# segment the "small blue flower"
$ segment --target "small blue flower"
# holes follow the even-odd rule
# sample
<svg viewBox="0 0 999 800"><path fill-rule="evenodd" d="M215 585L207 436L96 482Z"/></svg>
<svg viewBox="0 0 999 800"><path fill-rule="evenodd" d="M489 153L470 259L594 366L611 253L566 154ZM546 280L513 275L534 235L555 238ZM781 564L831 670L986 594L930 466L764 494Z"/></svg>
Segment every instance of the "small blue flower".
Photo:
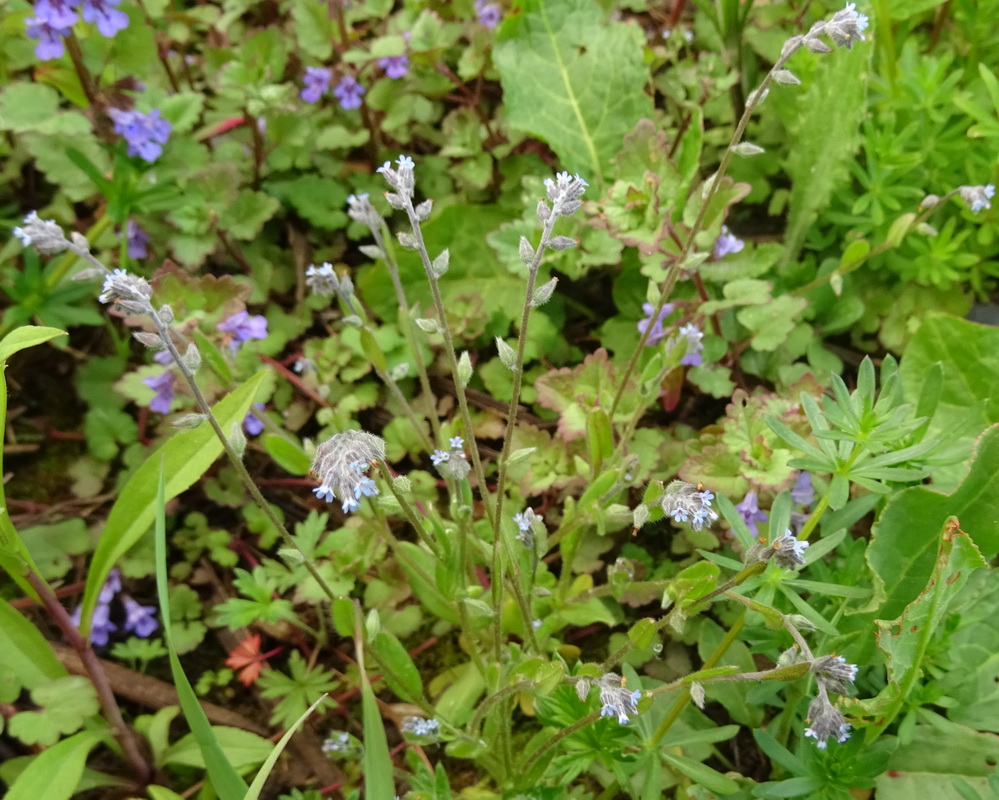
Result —
<svg viewBox="0 0 999 800"><path fill-rule="evenodd" d="M450 458L450 453L444 450L436 449L431 455L432 462L435 466L448 461Z"/></svg>
<svg viewBox="0 0 999 800"><path fill-rule="evenodd" d="M412 158L406 155L400 155L396 162L397 166L399 170L412 170L415 168L415 164Z"/></svg>
<svg viewBox="0 0 999 800"><path fill-rule="evenodd" d="M378 490L377 486L372 479L363 475L354 490L355 498L360 499L361 496L371 497L378 495Z"/></svg>
<svg viewBox="0 0 999 800"><path fill-rule="evenodd" d="M300 98L309 103L316 103L328 91L332 76L331 70L321 67L307 67L305 73L303 80L304 86L300 93Z"/></svg>
<svg viewBox="0 0 999 800"><path fill-rule="evenodd" d="M335 499L335 495L333 489L326 485L322 485L312 490L316 497L328 503L333 501Z"/></svg>
<svg viewBox="0 0 999 800"><path fill-rule="evenodd" d="M463 437L458 436L454 436L449 439L449 444L452 449L458 449L463 447L464 443Z"/></svg>

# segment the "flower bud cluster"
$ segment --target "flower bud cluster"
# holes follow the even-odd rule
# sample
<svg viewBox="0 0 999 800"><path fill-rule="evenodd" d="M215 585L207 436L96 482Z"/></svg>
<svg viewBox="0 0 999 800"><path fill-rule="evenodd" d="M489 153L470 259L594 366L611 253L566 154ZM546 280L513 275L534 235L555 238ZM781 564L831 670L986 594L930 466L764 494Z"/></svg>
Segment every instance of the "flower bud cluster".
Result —
<svg viewBox="0 0 999 800"><path fill-rule="evenodd" d="M25 217L23 227L15 227L12 234L22 241L24 248L33 245L40 253L53 254L64 251L69 245L62 228L53 220L41 220L35 210Z"/></svg>
<svg viewBox="0 0 999 800"><path fill-rule="evenodd" d="M415 187L414 168L414 162L409 156L401 155L396 161L396 168L393 169L391 161L386 161L383 166L375 170L382 175L395 193L386 193L386 199L393 208L402 209L412 205L411 200L413 196Z"/></svg>
<svg viewBox="0 0 999 800"><path fill-rule="evenodd" d="M322 484L313 490L317 497L329 502L338 497L342 500L343 513L359 510L361 496L372 497L378 495L378 489L373 480L365 475L373 462L385 459L385 441L378 436L362 431L348 431L335 435L318 447L311 471Z"/></svg>
<svg viewBox="0 0 999 800"><path fill-rule="evenodd" d="M764 541L759 542L747 551L744 558L747 565L768 561L772 559L781 567L787 569L794 569L805 564L804 552L810 544L806 541L798 539L788 528L785 533L768 544Z"/></svg>
<svg viewBox="0 0 999 800"><path fill-rule="evenodd" d="M347 198L348 206L348 216L355 221L360 223L372 229L378 229L383 221L381 216L371 203L367 193L363 193L356 195L351 195Z"/></svg>
<svg viewBox="0 0 999 800"><path fill-rule="evenodd" d="M150 300L152 293L152 287L145 279L131 274L123 269L116 269L106 276L99 299L102 303L117 303L127 310L134 313L152 313L152 306Z"/></svg>
<svg viewBox="0 0 999 800"><path fill-rule="evenodd" d="M348 274L339 277L330 263L325 262L318 267L311 265L306 269L306 284L317 294L324 296L329 296L336 294L347 303L354 296L354 286Z"/></svg>
<svg viewBox="0 0 999 800"><path fill-rule="evenodd" d="M718 514L711 507L714 496L712 492L701 489L694 485L680 480L674 480L665 488L665 493L659 502L665 515L671 517L676 523L689 522L694 530L700 530L718 519Z"/></svg>
<svg viewBox="0 0 999 800"><path fill-rule="evenodd" d="M847 688L846 684L854 681L857 673L857 666L848 664L842 656L821 656L812 661L810 671L815 675L818 686L817 696L809 705L807 721L811 724L805 730L805 735L815 739L819 749L825 749L831 737L840 743L846 742L850 735L851 725L847 723L843 715L832 703L828 695L829 691L844 693Z"/></svg>
<svg viewBox="0 0 999 800"><path fill-rule="evenodd" d="M545 223L553 213L556 217L572 215L581 205L580 199L589 185L579 175L571 176L566 171L556 174L556 179L547 178L544 182L548 197L552 204L551 210L541 201L538 208L538 216Z"/></svg>
<svg viewBox="0 0 999 800"><path fill-rule="evenodd" d="M599 695L601 704L600 717L615 717L621 725L628 724L633 716L637 716L638 712L637 704L643 693L639 690L627 690L625 679L613 673L608 673L595 680L582 678L578 680L576 686L577 694L581 700L585 700L588 694L591 683L599 688Z"/></svg>

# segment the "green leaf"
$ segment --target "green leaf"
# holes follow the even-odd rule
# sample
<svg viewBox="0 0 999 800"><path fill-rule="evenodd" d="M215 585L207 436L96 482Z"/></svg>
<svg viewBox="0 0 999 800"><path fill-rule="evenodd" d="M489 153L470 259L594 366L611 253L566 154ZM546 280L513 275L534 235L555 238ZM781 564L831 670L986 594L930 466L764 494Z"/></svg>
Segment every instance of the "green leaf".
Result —
<svg viewBox="0 0 999 800"><path fill-rule="evenodd" d="M102 732L84 731L61 741L35 757L18 777L6 795L6 800L67 800L74 794L83 775L87 758L91 750L106 736Z"/></svg>
<svg viewBox="0 0 999 800"><path fill-rule="evenodd" d="M59 336L67 336L66 332L56 328L28 325L19 328L6 335L0 343L0 362L5 362L14 354L26 348L42 344Z"/></svg>
<svg viewBox="0 0 999 800"><path fill-rule="evenodd" d="M939 392L935 412L930 423L928 435L962 447L954 454L969 453L974 440L988 424L999 422L999 328L975 323L943 314L935 314L926 318L905 349L900 368L900 374L906 399L914 400L920 397L926 384L940 381L935 370L942 370L942 385L938 388L930 386L934 394ZM934 482L948 488L958 481L964 469L963 463L936 469L934 473Z"/></svg>
<svg viewBox="0 0 999 800"><path fill-rule="evenodd" d="M277 464L291 474L303 476L307 475L311 467L311 459L300 446L281 435L273 434L268 434L263 439L264 448Z"/></svg>
<svg viewBox="0 0 999 800"><path fill-rule="evenodd" d="M680 571L667 587L665 595L682 609L689 608L694 605L705 595L716 588L720 571L718 565L705 561L700 561Z"/></svg>
<svg viewBox="0 0 999 800"><path fill-rule="evenodd" d="M164 638L168 648L171 671L179 702L186 720L192 731L191 736L197 743L202 755L202 763L206 768L214 789L221 800L242 800L248 788L226 757L177 656L172 637L170 605L168 593L165 518L167 458L161 455L159 466L154 508L155 520L155 558L157 593ZM247 405L253 396L251 392L246 400Z"/></svg>
<svg viewBox="0 0 999 800"><path fill-rule="evenodd" d="M660 756L666 763L707 789L723 795L739 792L740 787L737 782L702 763L691 758L677 754L665 749L660 752Z"/></svg>
<svg viewBox="0 0 999 800"><path fill-rule="evenodd" d="M260 232L264 224L272 217L279 207L279 202L275 198L261 192L244 189L232 204L225 207L221 213L219 222L222 228L235 238L244 241L254 239Z"/></svg>
<svg viewBox="0 0 999 800"><path fill-rule="evenodd" d="M420 674L408 652L394 635L381 630L370 645L384 668L384 676L391 689L402 699L412 702L423 697L423 690Z"/></svg>
<svg viewBox="0 0 999 800"><path fill-rule="evenodd" d="M850 51L839 50L832 59L813 55L818 61L814 82L797 99L789 141L794 143L787 157L787 170L792 182L787 226L785 232L783 264L788 264L796 259L808 231L818 216L828 205L834 191L849 179L848 169L861 140L860 126L867 109L867 86L871 48Z"/></svg>
<svg viewBox="0 0 999 800"><path fill-rule="evenodd" d="M601 182L612 174L612 161L625 137L642 117L652 116L652 104L647 94L639 88L648 83L649 73L643 61L644 38L638 25L610 20L595 0L524 0L517 13L508 15L496 34L493 56L502 84L508 123L547 142L557 154L561 168L581 174L587 180Z"/></svg>
<svg viewBox="0 0 999 800"><path fill-rule="evenodd" d="M859 704L878 718L877 731L883 731L892 721L908 698L922 670L922 662L929 645L948 612L948 606L967 581L972 571L986 565L986 561L968 535L958 529L956 520L949 520L943 532L932 575L919 596L908 605L898 618L891 621L876 619L878 645L885 654L888 677L888 684L877 697Z"/></svg>
<svg viewBox="0 0 999 800"><path fill-rule="evenodd" d="M167 765L177 765L207 769L214 785L216 779L213 764L220 756L225 758L228 768L234 771L232 775L242 782L235 770L244 770L265 762L274 747L270 742L258 734L237 728L222 726L211 726L210 733L215 743L211 750L204 749L198 737L191 733L174 743L164 754L163 762ZM243 788L237 798L243 800L248 789ZM220 749L215 752L215 745Z"/></svg>
<svg viewBox="0 0 999 800"><path fill-rule="evenodd" d="M172 126L171 135L177 135L191 131L198 122L206 96L200 92L192 92L188 91L171 95L161 100L158 106L164 118L170 122Z"/></svg>
<svg viewBox="0 0 999 800"><path fill-rule="evenodd" d="M60 737L77 732L88 719L99 712L100 706L93 684L86 677L71 675L58 678L34 688L30 697L39 710L23 711L14 715L9 722L8 732L28 745L52 746Z"/></svg>
<svg viewBox="0 0 999 800"><path fill-rule="evenodd" d="M215 461L224 450L210 425L204 424L195 429L176 434L156 452L150 455L124 486L108 517L90 565L81 614L84 635L89 633L91 616L99 593L110 571L121 557L139 540L153 522L157 507L156 490L156 477L162 465L166 475L166 498L171 499L192 486ZM229 430L233 423L242 423L267 372L263 370L216 404L212 410L223 431Z"/></svg>
<svg viewBox="0 0 999 800"><path fill-rule="evenodd" d="M295 722L286 732L272 750L250 786L244 800L258 800L260 794L268 777L276 764L278 759L294 734L302 725L305 721L328 696L324 694L311 705Z"/></svg>
<svg viewBox="0 0 999 800"><path fill-rule="evenodd" d="M754 350L767 352L776 350L788 337L797 324L797 318L807 306L807 302L804 298L781 295L764 305L746 306L739 310L736 315L739 322L753 334L751 344Z"/></svg>
<svg viewBox="0 0 999 800"><path fill-rule="evenodd" d="M893 494L872 530L873 537L866 554L868 565L884 585L885 601L878 613L884 618L893 619L918 596L933 574L938 550L940 533L949 517L957 517L966 532L985 557L990 559L999 552L999 530L994 522L999 516L999 426L992 426L981 438L973 461L966 477L952 494L945 495L919 485Z"/></svg>
<svg viewBox="0 0 999 800"><path fill-rule="evenodd" d="M0 597L0 649L5 665L12 668L20 683L27 689L33 689L54 680L67 676L68 673L36 626Z"/></svg>

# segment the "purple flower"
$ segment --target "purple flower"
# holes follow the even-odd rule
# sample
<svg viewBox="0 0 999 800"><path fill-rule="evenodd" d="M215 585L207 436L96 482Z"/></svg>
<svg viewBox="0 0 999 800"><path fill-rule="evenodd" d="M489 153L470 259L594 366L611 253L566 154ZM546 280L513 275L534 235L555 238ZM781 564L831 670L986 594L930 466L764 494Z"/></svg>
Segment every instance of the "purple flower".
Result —
<svg viewBox="0 0 999 800"><path fill-rule="evenodd" d="M680 328L678 332L680 338L686 340L686 351L680 363L684 365L695 366L700 366L703 362L702 354L703 346L702 342L704 334L697 326L692 323L688 323Z"/></svg>
<svg viewBox="0 0 999 800"><path fill-rule="evenodd" d="M755 490L750 490L746 495L743 501L735 507L751 532L755 537L758 533L757 523L766 522L768 518L767 514L759 509L757 493Z"/></svg>
<svg viewBox="0 0 999 800"><path fill-rule="evenodd" d="M82 18L87 22L94 23L101 34L107 38L114 37L116 33L128 27L129 18L126 13L116 8L121 0L83 0Z"/></svg>
<svg viewBox="0 0 999 800"><path fill-rule="evenodd" d="M117 631L118 627L110 621L110 605L98 603L94 610L92 621L90 636L91 643L97 646L103 646L107 644L109 639L110 633Z"/></svg>
<svg viewBox="0 0 999 800"><path fill-rule="evenodd" d="M260 434L265 427L263 421L256 416L251 410L245 417L243 423L243 427L247 434L254 436ZM259 409L264 409L264 403L254 403L254 408Z"/></svg>
<svg viewBox="0 0 999 800"><path fill-rule="evenodd" d="M666 338L667 334L663 327L663 323L665 319L673 310L673 305L669 303L665 304L661 310L657 318L653 323L652 316L655 309L654 304L648 303L643 303L642 310L648 316L637 323L638 329L640 333L644 334L651 322L652 327L646 340L646 346L655 346L661 342Z"/></svg>
<svg viewBox="0 0 999 800"><path fill-rule="evenodd" d="M35 50L35 55L42 60L49 60L61 57L65 51L64 44L62 38L70 33L70 28L53 26L49 21L40 17L26 19L27 28L26 32L29 37L39 40Z"/></svg>
<svg viewBox="0 0 999 800"><path fill-rule="evenodd" d="M407 54L402 55L382 58L377 61L378 66L382 68L385 72L387 77L394 79L401 78L407 74L409 69L409 60Z"/></svg>
<svg viewBox="0 0 999 800"><path fill-rule="evenodd" d="M34 5L35 18L43 21L55 28L69 28L78 21L78 13L76 8L79 4L79 0L38 0Z"/></svg>
<svg viewBox="0 0 999 800"><path fill-rule="evenodd" d="M353 76L347 75L341 80L333 90L333 94L338 100L342 108L346 110L358 109L362 104L361 96L365 94L365 88L359 84Z"/></svg>
<svg viewBox="0 0 999 800"><path fill-rule="evenodd" d="M315 103L328 91L332 75L331 70L321 67L307 67L303 82L305 87L300 93L300 97L307 102L311 103Z"/></svg>
<svg viewBox="0 0 999 800"><path fill-rule="evenodd" d="M162 118L159 109L153 109L148 115L135 110L127 111L115 108L109 108L108 113L114 123L114 130L125 139L128 145L128 156L137 156L152 164L163 153L162 145L166 143L171 131L171 124Z"/></svg>
<svg viewBox="0 0 999 800"><path fill-rule="evenodd" d="M173 358L169 350L163 349L157 352L156 352L153 358L157 363L164 365L171 365Z"/></svg>
<svg viewBox="0 0 999 800"><path fill-rule="evenodd" d="M161 414L169 413L175 394L174 387L176 376L168 370L159 375L143 379L142 383L157 392L149 404L150 409Z"/></svg>
<svg viewBox="0 0 999 800"><path fill-rule="evenodd" d="M140 638L146 638L159 627L155 618L156 606L143 606L129 596L124 596L123 603L126 614L126 619L124 625L125 630L133 633Z"/></svg>
<svg viewBox="0 0 999 800"><path fill-rule="evenodd" d="M127 249L127 255L135 260L148 257L147 245L151 240L149 235L133 220L129 219L126 225Z"/></svg>
<svg viewBox="0 0 999 800"><path fill-rule="evenodd" d="M713 251L713 259L719 260L727 255L740 252L745 248L745 243L729 232L728 227L723 225L722 230L715 244Z"/></svg>
<svg viewBox="0 0 999 800"><path fill-rule="evenodd" d="M109 605L117 594L122 588L120 576L120 572L116 567L110 571L106 580L99 594L98 603L101 604Z"/></svg>
<svg viewBox="0 0 999 800"><path fill-rule="evenodd" d="M234 352L239 349L239 345L252 339L263 339L267 337L267 319L260 315L250 316L246 310L241 310L216 325L218 330L228 335L226 339L230 349Z"/></svg>
<svg viewBox="0 0 999 800"><path fill-rule="evenodd" d="M474 6L480 24L487 28L492 29L498 25L502 18L502 12L498 3L487 3L486 0L476 0Z"/></svg>
<svg viewBox="0 0 999 800"><path fill-rule="evenodd" d="M795 485L790 492L791 499L797 504L804 506L809 506L814 500L815 494L811 481L810 474L806 471L802 470L798 474Z"/></svg>

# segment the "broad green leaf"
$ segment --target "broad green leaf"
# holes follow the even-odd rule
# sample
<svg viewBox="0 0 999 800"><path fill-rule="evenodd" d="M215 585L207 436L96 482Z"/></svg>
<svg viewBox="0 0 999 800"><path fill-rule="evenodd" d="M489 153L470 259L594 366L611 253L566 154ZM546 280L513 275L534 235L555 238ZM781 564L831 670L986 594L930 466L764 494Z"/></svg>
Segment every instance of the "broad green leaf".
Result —
<svg viewBox="0 0 999 800"><path fill-rule="evenodd" d="M986 565L985 559L967 534L958 529L956 520L949 520L944 528L931 577L917 598L911 602L897 618L890 621L876 619L878 645L885 654L888 677L888 684L876 698L858 704L868 712L878 717L877 730L881 731L889 725L911 692L921 672L922 662L929 645L948 612L949 605L967 581L972 571Z"/></svg>
<svg viewBox="0 0 999 800"><path fill-rule="evenodd" d="M872 48L857 48L851 51L839 49L833 58L814 57L819 59L814 81L805 92L800 93L789 141L793 143L787 157L787 171L792 181L787 228L785 232L783 264L788 264L795 260L809 230L818 216L827 206L835 189L850 179L848 170L861 141L860 127L867 110L867 85Z"/></svg>
<svg viewBox="0 0 999 800"><path fill-rule="evenodd" d="M660 756L666 763L707 789L723 795L739 791L739 784L733 780L697 760L662 749Z"/></svg>
<svg viewBox="0 0 999 800"><path fill-rule="evenodd" d="M265 762L273 748L272 743L258 734L237 728L222 726L210 726L211 735L219 749L218 754L225 758L229 769L243 771ZM214 784L216 781L216 772L213 763L219 756L211 754L215 747L206 751L193 733L181 738L164 753L163 764L207 768ZM244 800L246 788L238 796L238 800Z"/></svg>
<svg viewBox="0 0 999 800"><path fill-rule="evenodd" d="M50 681L67 676L68 673L36 626L0 597L0 651L3 655L3 663L12 669L20 682L26 689L33 689Z"/></svg>
<svg viewBox="0 0 999 800"><path fill-rule="evenodd" d="M157 507L156 496L157 477L162 463L166 476L166 500L172 499L195 483L224 451L210 424L203 424L197 428L176 434L157 451L150 455L124 486L107 519L91 563L84 595L81 619L85 634L89 631L91 616L100 590L110 571L121 557L143 536L153 522ZM229 431L234 423L242 423L267 372L261 371L216 404L212 410L222 430Z"/></svg>
<svg viewBox="0 0 999 800"><path fill-rule="evenodd" d="M737 320L752 333L751 344L754 350L767 352L776 350L788 337L797 324L797 318L807 306L805 298L782 295L763 305L751 305L741 308L736 314Z"/></svg>
<svg viewBox="0 0 999 800"><path fill-rule="evenodd" d="M644 38L638 25L610 20L595 0L524 0L517 13L508 15L497 33L492 57L501 76L508 123L547 142L557 154L561 167L597 184L612 174L612 160L639 119L652 116L652 103L643 89L649 77L642 55Z"/></svg>
<svg viewBox="0 0 999 800"><path fill-rule="evenodd" d="M720 571L718 565L705 561L701 561L681 570L666 588L666 595L672 603L676 604L682 609L687 609L694 605L704 596L715 589Z"/></svg>
<svg viewBox="0 0 999 800"><path fill-rule="evenodd" d="M266 194L246 189L241 192L234 202L223 210L219 221L222 228L235 238L244 241L254 239L260 232L265 222L271 218L280 206L278 200Z"/></svg>
<svg viewBox="0 0 999 800"><path fill-rule="evenodd" d="M999 426L991 426L981 438L973 461L966 477L952 494L945 495L921 486L905 489L892 496L873 528L873 538L866 554L867 562L884 587L885 601L878 613L882 618L893 619L923 590L932 575L938 551L940 532L949 516L958 517L961 527L987 559L999 553L999 529L994 522L999 516Z"/></svg>
<svg viewBox="0 0 999 800"><path fill-rule="evenodd" d="M59 336L67 335L65 331L50 327L30 326L21 327L11 332L0 341L0 362L5 362L15 353L21 350L44 343Z"/></svg>
<svg viewBox="0 0 999 800"><path fill-rule="evenodd" d="M160 458L158 477L155 483L155 558L157 593L164 638L169 652L170 666L180 705L202 756L201 763L205 766L214 789L221 800L242 800L249 789L237 773L223 751L177 656L172 637L170 605L168 590L166 533L165 526L166 480L165 456ZM162 755L164 763L170 760L169 750ZM254 396L250 392L247 402ZM266 759L266 751L260 760Z"/></svg>
<svg viewBox="0 0 999 800"><path fill-rule="evenodd" d="M31 691L31 700L37 708L16 713L9 721L8 733L29 745L39 744L46 747L53 746L61 737L79 731L89 719L100 711L100 705L93 685L87 677L69 674L38 686Z"/></svg>
<svg viewBox="0 0 999 800"><path fill-rule="evenodd" d="M938 381L933 368L942 370L942 383L935 412L929 426L928 436L941 438L949 444L963 446L955 455L970 453L973 441L987 425L999 422L999 328L975 323L943 314L936 314L927 317L906 347L900 366L900 373L906 398L914 401L919 398L927 381ZM934 469L933 481L944 489L953 486L964 472L964 463Z"/></svg>
<svg viewBox="0 0 999 800"><path fill-rule="evenodd" d="M368 677L364 661L364 646L361 637L362 626L359 605L354 605L354 633L361 681L362 719L364 735L364 751L362 763L364 774L364 782L365 796L371 798L384 798L388 800L396 796L393 775L393 766L386 735L377 700Z"/></svg>
<svg viewBox="0 0 999 800"><path fill-rule="evenodd" d="M89 752L107 735L101 732L84 731L61 741L37 755L18 777L5 796L7 800L68 800L74 793L82 777Z"/></svg>
<svg viewBox="0 0 999 800"><path fill-rule="evenodd" d="M38 600L36 592L24 577L25 571L29 568L37 574L42 574L35 564L22 539L11 523L2 482L0 482L0 568L7 572L24 593L33 599ZM64 331L54 328L34 326L22 326L8 333L0 342L0 370L5 371L7 360L14 354L29 347L43 343L61 335L66 335ZM6 431L7 389L5 377L0 383L0 448ZM2 448L0 450L0 473L2 473Z"/></svg>
<svg viewBox="0 0 999 800"><path fill-rule="evenodd" d="M312 460L301 447L288 439L276 434L266 434L263 439L264 448L277 464L291 474L303 476L308 474Z"/></svg>

